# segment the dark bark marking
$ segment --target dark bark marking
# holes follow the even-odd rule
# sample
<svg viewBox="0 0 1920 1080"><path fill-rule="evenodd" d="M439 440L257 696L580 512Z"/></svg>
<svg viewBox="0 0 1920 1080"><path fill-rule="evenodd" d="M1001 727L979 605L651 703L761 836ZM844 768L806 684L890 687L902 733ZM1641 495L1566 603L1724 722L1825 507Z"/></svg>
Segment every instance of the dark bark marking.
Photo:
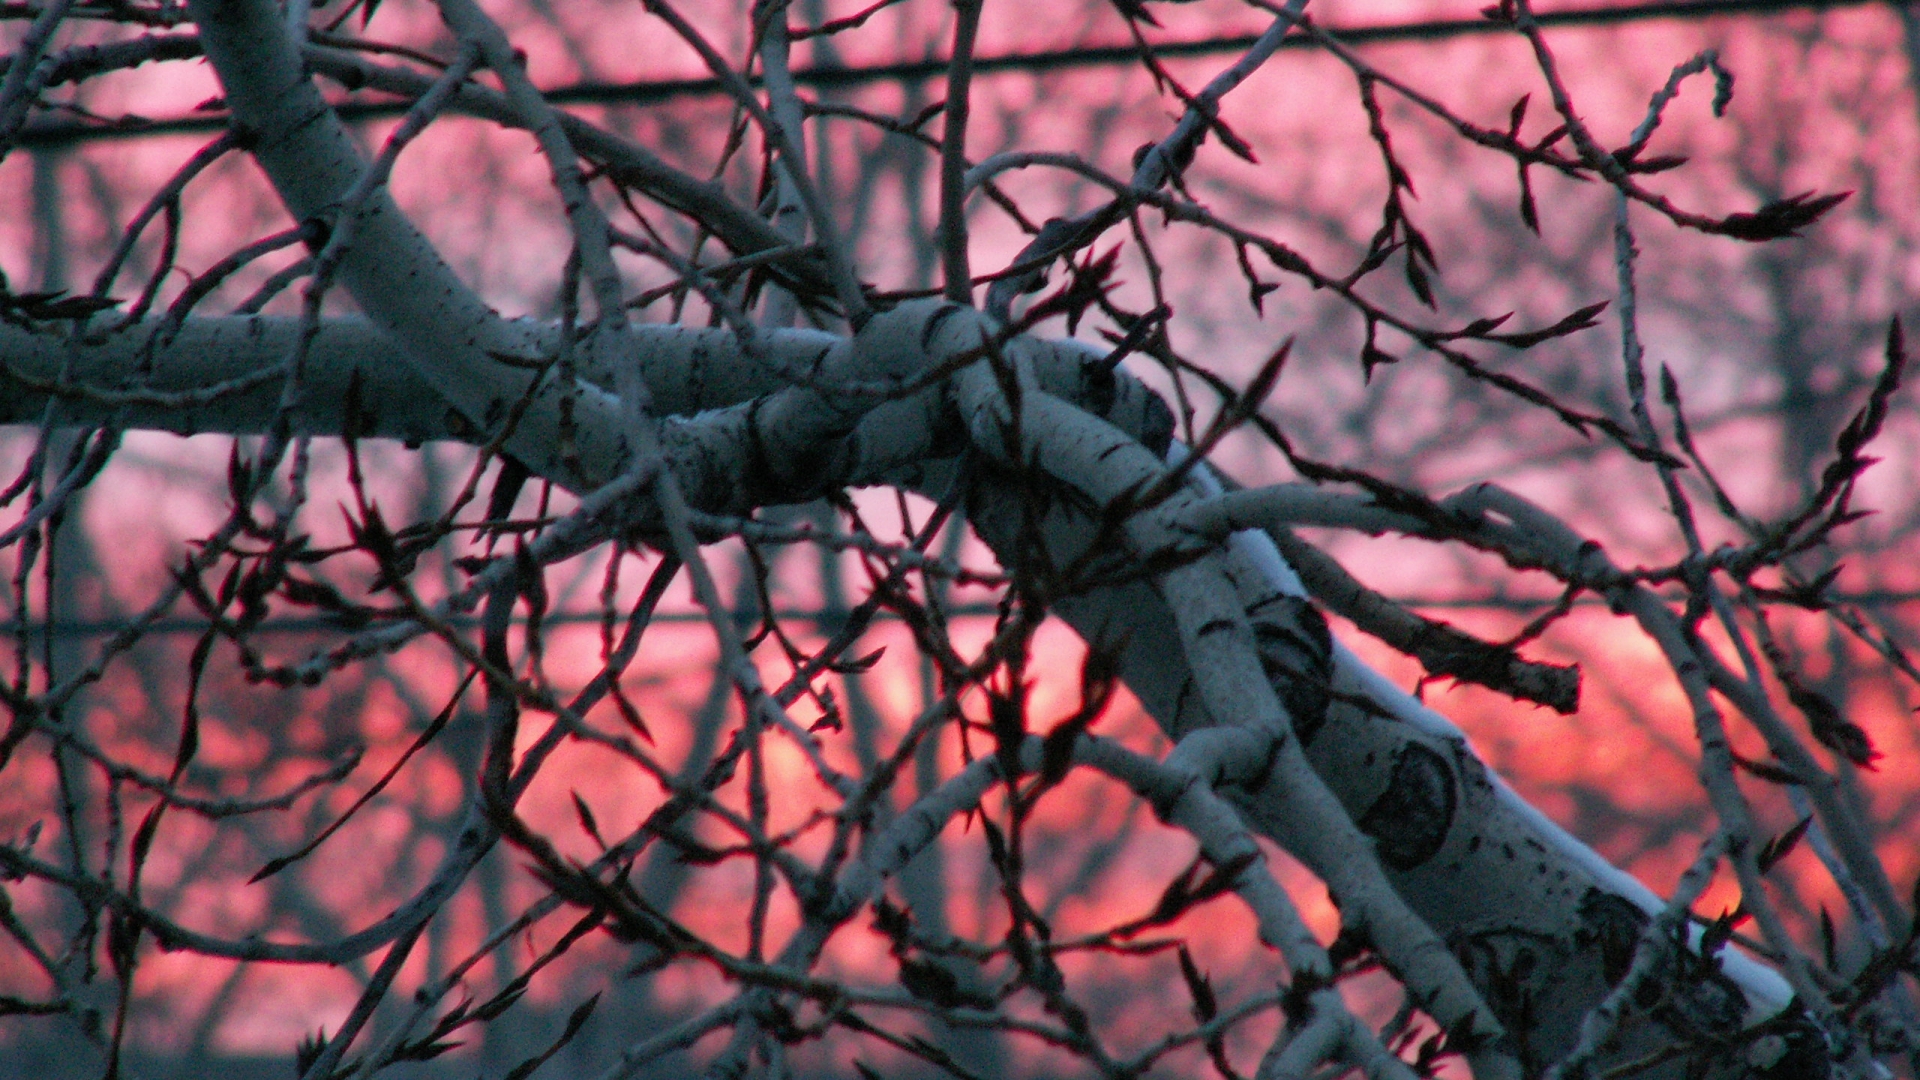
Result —
<svg viewBox="0 0 1920 1080"><path fill-rule="evenodd" d="M933 338L937 333L940 326L949 318L967 309L960 305L950 303L944 305L931 315L923 325L920 337L920 348L923 353L927 351Z"/></svg>
<svg viewBox="0 0 1920 1080"><path fill-rule="evenodd" d="M1158 457L1164 457L1173 440L1176 424L1173 411L1157 393L1147 390L1147 414L1143 420L1140 441Z"/></svg>
<svg viewBox="0 0 1920 1080"><path fill-rule="evenodd" d="M1357 823L1360 829L1376 841L1381 860L1392 869L1406 871L1423 864L1440 851L1450 830L1458 805L1452 771L1443 756L1420 743L1409 743L1397 754L1389 784Z"/></svg>
<svg viewBox="0 0 1920 1080"><path fill-rule="evenodd" d="M1580 901L1578 912L1581 924L1576 940L1584 947L1596 947L1602 962L1603 977L1609 986L1617 985L1627 972L1648 919L1647 914L1637 905L1619 896L1590 887Z"/></svg>
<svg viewBox="0 0 1920 1080"><path fill-rule="evenodd" d="M1282 699L1303 745L1310 745L1326 722L1333 673L1331 634L1321 613L1308 602L1296 597L1276 596L1255 606L1254 630L1258 654L1264 671Z"/></svg>
<svg viewBox="0 0 1920 1080"><path fill-rule="evenodd" d="M1114 406L1118 388L1118 381L1112 369L1107 366L1103 358L1089 358L1082 361L1080 369L1080 393L1084 407L1097 415L1106 416Z"/></svg>

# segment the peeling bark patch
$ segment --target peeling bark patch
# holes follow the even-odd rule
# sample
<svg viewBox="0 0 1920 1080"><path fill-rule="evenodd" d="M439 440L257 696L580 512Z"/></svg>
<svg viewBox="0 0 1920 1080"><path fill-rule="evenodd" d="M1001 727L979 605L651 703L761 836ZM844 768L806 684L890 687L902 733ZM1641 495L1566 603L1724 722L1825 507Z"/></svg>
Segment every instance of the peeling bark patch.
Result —
<svg viewBox="0 0 1920 1080"><path fill-rule="evenodd" d="M1360 829L1376 841L1381 861L1394 870L1406 871L1425 863L1439 851L1450 829L1458 805L1451 771L1442 755L1418 743L1409 743L1397 755L1388 786L1357 823Z"/></svg>

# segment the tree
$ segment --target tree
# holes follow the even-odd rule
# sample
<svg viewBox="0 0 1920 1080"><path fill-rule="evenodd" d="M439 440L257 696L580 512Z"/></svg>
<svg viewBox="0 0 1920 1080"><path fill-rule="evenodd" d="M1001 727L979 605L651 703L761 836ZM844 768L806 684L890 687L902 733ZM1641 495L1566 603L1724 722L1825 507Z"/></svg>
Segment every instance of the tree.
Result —
<svg viewBox="0 0 1920 1080"><path fill-rule="evenodd" d="M1649 375L1640 338L1636 229L1653 220L1732 244L1766 244L1819 228L1844 195L1779 192L1744 210L1698 210L1653 134L1686 81L1710 78L1720 112L1733 80L1711 52L1681 62L1622 144L1582 119L1550 42L1525 2L1487 12L1532 53L1549 120L1518 99L1501 125L1476 124L1284 7L1200 89L1184 87L1148 44L1172 8L1114 4L1180 119L1133 155L1127 177L1057 149L973 148L978 2L953 4L944 100L895 117L797 92L791 50L805 39L828 65L876 18L939 20L948 10L849 14L760 3L736 27L744 65L671 3L649 2L644 42L679 42L730 97L717 182L552 104L506 31L470 0L446 0L400 44L348 34L351 14L246 0L194 0L192 29L52 49L65 20L170 24L172 9L38 9L0 86L0 130L15 138L47 88L202 54L218 78L226 130L155 191L91 292L8 291L0 335L5 421L39 430L9 495L16 654L0 760L40 802L0 851L12 948L35 971L6 1007L65 1018L120 1069L140 979L169 957L362 968L353 1008L297 1052L302 1077L361 1075L446 1053L470 1029L503 1026L579 942L611 942L634 974L717 974L727 992L667 1030L641 1032L580 1066L627 1076L688 1049L714 1075L785 1071L790 1050L831 1036L962 1076L997 1072L1028 1042L1105 1074L1137 1075L1171 1053L1240 1076L1255 1031L1259 1076L1303 1076L1330 1065L1404 1077L1458 1054L1477 1075L1866 1075L1911 1047L1912 917L1847 786L1878 754L1866 730L1821 696L1795 664L1785 608L1825 615L1913 675L1896 642L1832 599L1829 555L1897 390L1906 353L1894 322L1873 381L1793 505L1765 516L1745 511L1692 440L1673 370ZM1489 483L1438 496L1358 463L1314 457L1263 411L1294 350L1282 341L1248 374L1183 349L1168 235L1197 236L1230 258L1255 318L1282 282L1312 286L1340 312L1364 375L1429 362L1642 470L1679 526L1678 557L1627 566L1536 501ZM1631 619L1669 665L1693 724L1712 829L1673 895L1662 899L1549 823L1482 764L1458 730L1333 642L1323 606L1448 677L1571 712L1579 674L1519 653L1586 593ZM1450 309L1392 130L1401 107L1434 119L1520 175L1516 221L1539 234L1567 180L1606 189L1612 294L1528 323ZM1213 209L1200 184L1220 152L1254 158L1224 102L1289 40L1310 41L1348 71L1386 184L1370 235L1345 261ZM409 144L453 113L530 133L569 236L551 319L505 318L453 268L386 190ZM67 657L30 629L76 601L58 544L131 431L232 435L221 514L97 649ZM451 660L404 753L371 783L341 739L308 778L228 795L197 773L212 730L365 706L365 673L423 641ZM1149 909L1067 934L1033 892L1036 821L1088 785L1142 804L1197 851ZM380 912L303 925L291 879L426 746L463 769L462 799L438 855ZM1305 526L1419 537L1554 579L1563 599L1505 642L1488 642L1394 606L1292 530ZM932 190L939 291L882 288L844 215L823 123L833 116L888 132ZM671 762L659 712L631 702L622 676L660 637L655 615L677 586L706 614L738 718ZM307 839L253 874L275 898L235 932L151 893L195 880L156 855L297 805L313 814ZM229 152L248 155L270 181L287 221L171 287L184 186ZM162 620L186 611L200 621L170 706L167 756L155 765L100 731L93 695L151 674L136 655ZM1143 1047L1089 1001L1080 965L1089 953L1181 975L1195 1022ZM1764 876L1805 839L1850 905L1865 956L1818 955L1773 901ZM779 619L766 564L792 546L858 559L865 593L817 638ZM900 621L933 689L921 713L891 730L860 717L861 641L882 612ZM634 828L616 834L577 792L564 830L529 807L581 745L661 793ZM1232 904L1286 972L1278 990L1223 1003L1196 959L1196 911ZM1501 352L1568 347L1614 316L1625 380L1610 409L1536 380ZM382 440L477 447L461 481L397 517ZM970 937L948 921L934 841L964 828L988 865L992 910ZM1035 705L1036 634L1052 615L1086 642L1077 699L1061 716ZM740 866L745 898L719 931L660 901L658 873L725 875ZM322 84L406 101L385 142L363 154ZM1339 936L1314 935L1264 843L1296 857L1335 899ZM1073 175L1089 208L1036 222L1013 184L1031 168ZM1298 479L1239 486L1207 464L1231 440L1255 438ZM601 575L598 640L566 634L555 591L586 568ZM1123 686L1165 732L1163 753L1099 730ZM1387 971L1405 1000L1393 1017L1358 1016L1340 986L1367 971ZM492 873L484 936L413 971ZM154 219L167 237L137 297L113 295L121 265ZM983 644L953 631L955 589L988 588L996 614ZM581 994L523 1066L536 1069L591 1023L597 997ZM990 271L969 200L1024 230ZM914 493L891 536L849 492L878 487ZM1697 919L1691 908L1722 866L1738 882L1739 910ZM479 998L471 968L523 946L534 959ZM1788 798L1805 819L1777 836L1760 825L1755 801ZM878 968L836 958L864 924L885 942ZM723 538L740 545L742 605L709 552ZM247 273L259 287L228 317L199 312ZM286 646L274 620L299 610L325 642ZM984 571L953 543L963 521L994 560Z"/></svg>

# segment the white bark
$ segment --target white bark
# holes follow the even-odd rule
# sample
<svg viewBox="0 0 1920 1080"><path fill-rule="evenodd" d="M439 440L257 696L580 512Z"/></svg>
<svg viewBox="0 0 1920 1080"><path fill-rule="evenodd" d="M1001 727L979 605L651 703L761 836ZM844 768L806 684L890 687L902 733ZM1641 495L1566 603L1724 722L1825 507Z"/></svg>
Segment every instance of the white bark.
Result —
<svg viewBox="0 0 1920 1080"><path fill-rule="evenodd" d="M1476 993L1450 980L1455 956L1482 989L1518 974L1544 1024L1514 1054L1537 1069L1571 1046L1586 1008L1600 1001L1658 899L1520 801L1475 758L1455 728L1364 667L1342 646L1318 659L1303 607L1284 596L1298 587L1263 536L1241 531L1217 552L1154 583L1140 579L1061 592L1052 607L1094 645L1120 648L1124 681L1184 748L1223 714L1280 748L1274 765L1264 751L1215 758L1203 769L1256 827L1297 852L1328 879L1352 924L1367 931L1405 979L1437 996L1428 1007L1445 1016L1476 1007L1444 1004L1445 993ZM831 385L876 388L976 350L982 325L973 313L929 303L897 308L851 340L799 331L761 335L762 357L748 358L730 333L633 326L626 360L640 364L662 405L683 413L664 427L667 454L696 508L737 514L753 509L753 499L808 498L820 476L850 483L895 479L940 487L958 443L940 384L866 411L850 403L882 399L826 392ZM140 327L90 347L63 336L0 328L0 359L9 369L46 382L65 363L67 422L121 422L183 432L255 431L272 408L273 384L209 400L195 392L274 367L299 327L292 320L192 321L137 371L149 335ZM1132 433L1164 441L1166 418L1125 374L1102 395L1103 420L1067 402L1088 399L1091 352L1078 344L1017 340L1003 350L1021 374L1020 449L1075 489L1045 519L1050 563L1069 565L1097 532L1092 512L1161 469ZM428 394L394 345L362 321L327 322L314 340L297 429L323 435L345 422L340 396L358 371L363 400L379 404L362 430L384 437L473 440L480 435ZM970 519L1010 568L1032 561L1021 549L1019 496L989 475L970 495ZM977 403L970 441L1010 464L997 385L984 360L962 370L955 396ZM1135 550L1195 542L1190 523L1232 501L1179 497L1127 527ZM1749 996L1737 1014L1776 1011L1786 1000L1778 977L1741 958L1727 966ZM44 395L8 394L6 421L37 419ZM1263 673L1235 650L1211 648L1208 637L1259 644ZM1312 682L1330 673L1333 699L1316 722ZM521 339L537 350L553 329L514 323ZM1313 518L1367 524L1351 503ZM1378 865L1394 888L1381 894L1370 876ZM1323 782L1329 802L1299 801ZM1642 1022L1639 1040L1662 1037Z"/></svg>

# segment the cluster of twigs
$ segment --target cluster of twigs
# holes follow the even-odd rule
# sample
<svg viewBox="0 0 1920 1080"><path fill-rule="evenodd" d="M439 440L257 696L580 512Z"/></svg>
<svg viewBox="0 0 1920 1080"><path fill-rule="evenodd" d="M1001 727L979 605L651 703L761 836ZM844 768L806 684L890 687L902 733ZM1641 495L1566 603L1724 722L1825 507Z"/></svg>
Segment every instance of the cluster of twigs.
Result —
<svg viewBox="0 0 1920 1080"><path fill-rule="evenodd" d="M1710 52L1677 67L1627 142L1610 150L1581 115L1526 0L1487 9L1529 45L1553 115L1529 133L1529 97L1488 128L1371 63L1305 11L1251 0L1272 22L1248 53L1196 90L1156 55L1153 7L1114 3L1146 73L1182 115L1121 174L1052 148L969 157L972 60L986 4L955 3L946 99L897 118L798 95L787 67L792 44L861 34L901 0L809 24L784 2L753 4L745 59L729 57L684 5L648 0L649 25L697 55L733 99L724 147L704 177L544 100L499 24L469 0L442 0L442 47L374 38L377 0L284 11L298 61L339 95L394 95L409 109L343 198L185 274L183 193L230 154L268 155L279 136L235 103L232 123L150 192L85 292L0 290L0 320L80 350L141 333L150 361L117 386L5 365L5 391L45 398L31 452L4 493L13 649L0 775L43 798L0 843L0 928L23 976L0 992L0 1014L59 1018L100 1047L105 1076L129 1072L144 976L155 953L354 969L352 1005L293 1055L304 1080L360 1077L439 1058L519 1013L587 947L615 943L629 980L695 970L725 990L595 1062L605 1076L629 1076L695 1055L714 1075L791 1074L795 1047L833 1045L958 1076L993 1076L1027 1045L1117 1078L1185 1059L1233 1079L1358 1066L1377 1076L1430 1076L1456 1054L1486 1074L1625 1075L1682 1061L1709 1074L1736 1060L1772 1077L1814 1061L1860 1075L1915 1046L1913 901L1896 892L1848 784L1880 756L1866 730L1809 684L1777 630L1783 608L1822 613L1920 682L1899 644L1832 598L1834 535L1860 518L1856 490L1900 388L1907 352L1895 322L1879 378L1801 505L1768 519L1743 510L1694 439L1674 372L1647 378L1637 319L1634 215L1737 241L1767 243L1812 228L1847 196L1810 193L1739 211L1689 209L1657 188L1682 159L1649 153L1653 133L1686 79L1711 72L1720 113L1733 78ZM1340 985L1383 968L1408 979L1386 931L1358 919L1329 947L1309 935L1230 797L1266 784L1280 750L1229 778L1193 765L1238 759L1187 732L1159 759L1103 734L1122 675L1118 644L1094 642L1064 716L1035 708L1036 635L1050 608L1104 588L1186 574L1248 530L1266 532L1313 599L1446 677L1573 712L1579 671L1522 655L1589 593L1638 621L1686 690L1716 825L1670 906L1630 931L1576 1044L1544 1061L1528 1057L1526 995L1494 980L1452 1017L1416 994L1381 1026L1349 1013ZM337 485L301 416L329 298L383 231L387 179L422 131L459 113L532 133L571 230L552 355L489 354L523 380L511 407L480 417L447 405L449 437L478 447L461 478L405 513L381 493L380 402L354 382L343 407ZM1663 565L1624 567L1544 509L1489 485L1441 498L1299 450L1265 406L1291 355L1282 346L1248 379L1182 353L1170 331L1181 301L1163 237L1191 229L1233 252L1254 318L1285 279L1335 297L1358 329L1358 370L1428 361L1616 449L1658 477L1684 552ZM773 371L774 385L862 402L820 422L822 446L850 443L857 413L945 395L926 470L872 476L927 494L885 524L834 484L803 515L775 509L810 463L751 461L739 507L688 495L639 364L605 359L638 312L727 329L736 364L766 366L794 322L853 336L928 293L982 310L999 332L915 375L841 387L801 364ZM1513 328L1511 312L1447 322L1435 292L1442 256L1415 217L1416 174L1391 136L1398 107L1417 109L1518 172L1517 217L1540 233L1536 171L1605 186L1615 195L1616 290L1541 326ZM1351 266L1333 267L1208 207L1190 182L1214 147L1257 159L1227 118L1229 96L1291 36L1306 37L1349 69L1385 181L1381 210ZM79 601L63 554L135 408L186 413L264 389L279 392L226 467L224 511L111 636L77 656L50 631ZM440 823L441 851L380 912L296 936L284 911L233 933L181 909L180 851L201 828L247 840L249 885L293 894L431 759L456 763L461 806ZM51 3L31 10L0 87L0 150L39 112L82 110L59 89L217 51L188 26L221 6ZM1482 551L1559 583L1559 601L1495 643L1395 605L1289 530L1296 525L1396 532ZM1072 777L1151 808L1199 852L1148 907L1063 929L1035 855ZM936 166L940 286L867 282L808 133L826 117L903 139ZM285 711L323 712L427 654L458 673L374 776L354 724L301 752L310 775L266 782L209 762L208 745ZM1099 499L1026 441L1047 396L1106 423L1131 358L1166 379L1175 421L1126 429L1131 450L1189 448L1150 480ZM301 329L288 353L245 376L184 390L158 385L158 356L218 300L239 315L295 308ZM672 739L632 683L684 583L718 650L715 706ZM1625 414L1571 401L1514 371L1510 356L1595 329L1611 307L1622 343ZM178 669L160 764L102 731L96 688L153 676L162 621L191 613L194 639ZM1805 841L1840 888L1868 957L1809 949L1769 897L1765 876ZM1197 910L1237 902L1285 963L1271 988L1225 996L1196 958ZM566 830L530 810L585 747L652 792L643 820L618 832L576 791ZM1176 970L1191 1008L1150 1042L1116 1030L1083 961L1117 959L1148 983ZM1796 1006L1778 1015L1687 1018L1682 984L1717 988L1732 940L1778 968ZM1302 666L1275 671L1298 738L1335 703L1382 708L1335 686L1324 622L1303 604ZM993 886L976 934L955 926L926 860L950 831L978 842ZM887 726L864 688L881 624L902 630L926 671L918 715ZM1113 348L1043 395L1017 350L1056 322L1098 328ZM1226 439L1251 432L1279 449L1303 483L1223 491L1204 460ZM1031 168L1066 170L1102 194L1091 210L1036 222L1001 182ZM963 560L959 537L990 486L1013 499L1012 557L989 569ZM717 933L675 906L674 876L746 883L735 924ZM598 993L568 1001L552 1035L498 1065L523 1080L594 1029ZM983 273L969 232L975 193L1029 237L1016 257ZM1652 1058L1596 1065L1631 1015L1653 1015L1683 1037ZM823 562L827 606L812 619L781 612L780 573L809 553ZM520 887L491 893L485 934L450 951L437 944L487 873L513 874ZM878 980L834 973L832 941L861 926L885 943ZM1049 562L1045 523L1062 503L1088 515L1094 539L1073 562ZM1738 878L1741 907L1699 928L1690 908L1717 866ZM1767 837L1742 777L1783 791L1800 824ZM531 460L526 433L556 385L563 396L549 462ZM592 408L617 418L618 468L596 465ZM1696 491L1746 540L1708 548ZM571 617L598 624L598 656L569 662ZM595 605L556 594L585 567L600 574ZM1737 718L1767 745L1765 760L1735 752L1727 725ZM312 615L324 633L290 638L276 628L289 614ZM1174 541L1142 553L1142 523L1164 519ZM958 413L968 393L998 400L990 420ZM731 540L735 596L708 543ZM991 620L984 645L955 630L962 616ZM78 25L128 34L55 46ZM1127 267L1143 279L1147 310L1127 307ZM771 410L771 390L709 405ZM292 808L307 814L297 840L275 822ZM629 257L645 261L654 283L632 288ZM844 597L843 561L864 591Z"/></svg>

